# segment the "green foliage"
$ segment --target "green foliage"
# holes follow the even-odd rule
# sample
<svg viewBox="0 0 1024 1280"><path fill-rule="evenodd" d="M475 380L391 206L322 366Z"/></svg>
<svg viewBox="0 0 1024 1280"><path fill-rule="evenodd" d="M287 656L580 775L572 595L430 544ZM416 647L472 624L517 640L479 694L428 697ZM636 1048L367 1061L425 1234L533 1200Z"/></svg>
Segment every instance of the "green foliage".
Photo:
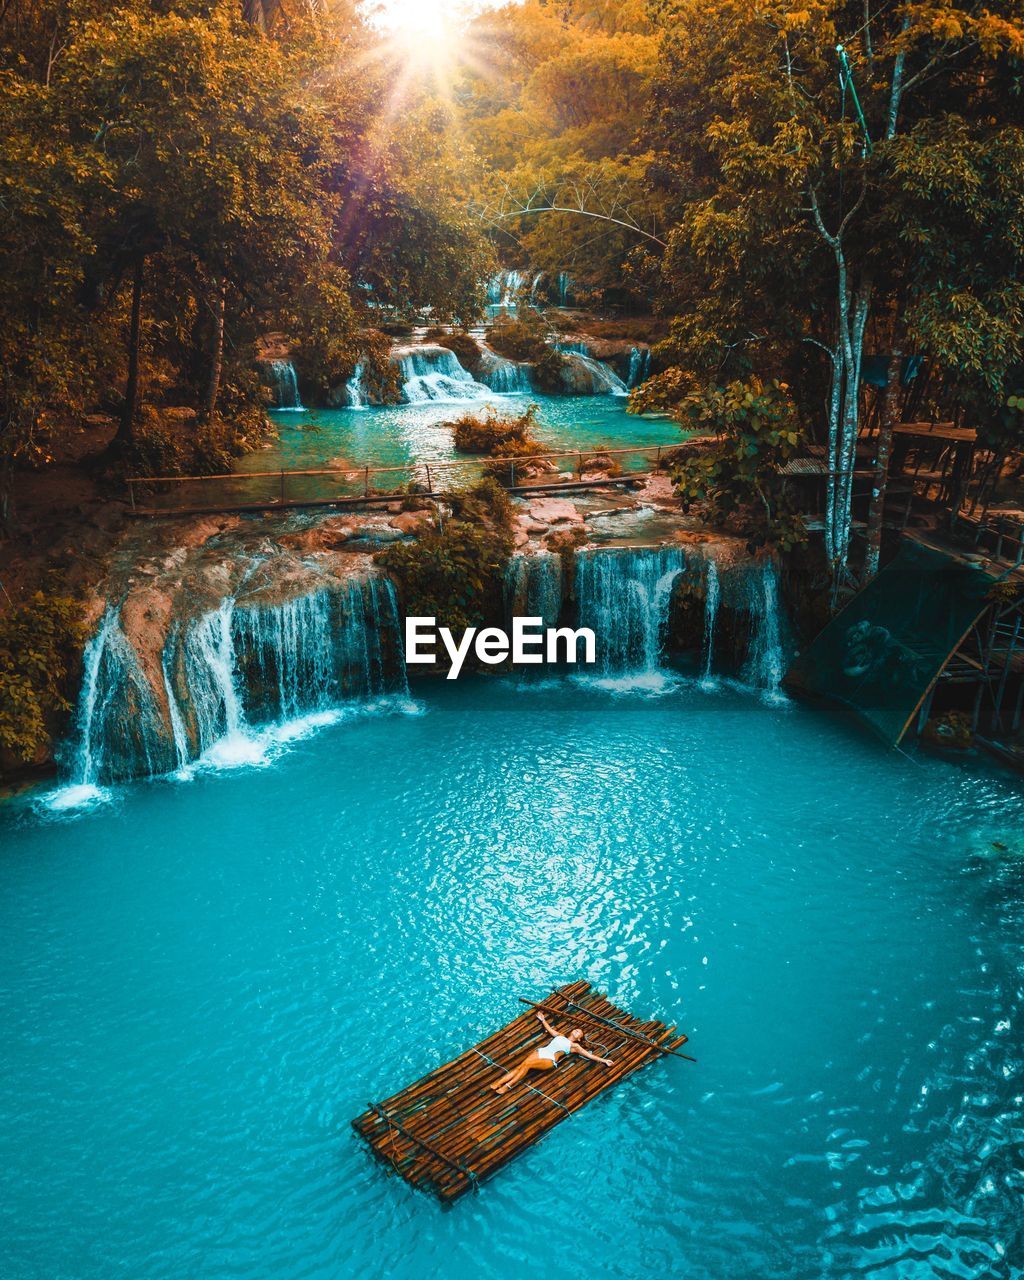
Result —
<svg viewBox="0 0 1024 1280"><path fill-rule="evenodd" d="M550 394L559 394L565 391L562 376L567 364L566 357L552 346L546 346L536 357L533 364L533 380L538 388Z"/></svg>
<svg viewBox="0 0 1024 1280"><path fill-rule="evenodd" d="M289 335L307 386L335 385L362 358L387 382L378 342L366 335L368 321L430 305L441 320L475 318L492 258L487 238L467 214L468 160L427 98L389 112L389 72L370 56L371 34L352 0L298 6L262 29L245 20L239 0L119 0L112 6L93 0L20 0L0 22L0 273L6 287L0 317L0 462L47 462L56 424L68 431L97 405L137 404L127 356L139 356L138 390L146 402L194 409L245 420L265 406L261 387L248 374L256 341L270 331ZM133 282L142 285L138 342L129 323Z"/></svg>
<svg viewBox="0 0 1024 1280"><path fill-rule="evenodd" d="M531 404L522 414L511 416L499 413L493 405L487 405L483 413L467 413L443 425L453 429L455 449L464 453L487 454L494 456L519 456L527 446L533 444L531 437L536 424L539 410L537 404Z"/></svg>
<svg viewBox="0 0 1024 1280"><path fill-rule="evenodd" d="M147 407L142 412L132 439L127 446L111 458L107 471L108 478L135 476L213 475L231 472L236 458L256 447L267 427L262 414L254 415L250 421L251 435L242 430L241 417L198 424L190 417L175 416Z"/></svg>
<svg viewBox="0 0 1024 1280"><path fill-rule="evenodd" d="M713 443L682 448L673 476L685 511L699 505L711 523L735 528L747 536L751 550L770 545L787 551L806 537L802 520L792 508L779 469L796 454L803 440L794 406L786 386L777 382L765 384L756 379L692 390L677 406L676 412L683 427L721 437Z"/></svg>
<svg viewBox="0 0 1024 1280"><path fill-rule="evenodd" d="M501 355L517 361L537 361L551 349L548 343L548 332L543 319L537 311L528 307L521 307L515 315L500 314L486 331L486 340Z"/></svg>
<svg viewBox="0 0 1024 1280"><path fill-rule="evenodd" d="M510 359L532 362L534 382L540 390L553 394L564 392L561 376L566 364L565 356L551 344L548 326L540 313L531 307L521 306L515 315L501 314L486 331L487 342L500 354Z"/></svg>
<svg viewBox="0 0 1024 1280"><path fill-rule="evenodd" d="M481 349L477 341L470 333L463 331L457 331L446 333L441 331L436 338L440 345L454 352L462 366L475 375L480 363Z"/></svg>
<svg viewBox="0 0 1024 1280"><path fill-rule="evenodd" d="M504 575L515 544L511 532L513 509L509 497L492 479L486 479L470 490L449 495L450 516L409 543L396 543L377 553L375 559L395 581L406 615L436 617L439 624L457 630L501 621Z"/></svg>
<svg viewBox="0 0 1024 1280"><path fill-rule="evenodd" d="M469 34L483 48L498 46L502 56L468 68L457 101L464 134L486 164L479 183L482 201L507 209L530 198L533 206L560 206L631 215L646 223L665 205L662 197L645 183L646 158L642 127L657 59L658 35L655 7L638 0L609 4L580 0L558 5L542 0L528 0L480 16ZM552 301L557 301L557 275L564 270L572 273L575 295L642 306L643 297L632 292L626 267L639 242L630 229L567 211L505 216L495 237L500 248L515 242L517 258L548 274L540 289Z"/></svg>
<svg viewBox="0 0 1024 1280"><path fill-rule="evenodd" d="M67 693L70 677L79 656L83 635L80 604L67 596L39 591L26 602L12 608L0 618L0 752L12 760L29 763L48 746L55 719L70 709Z"/></svg>

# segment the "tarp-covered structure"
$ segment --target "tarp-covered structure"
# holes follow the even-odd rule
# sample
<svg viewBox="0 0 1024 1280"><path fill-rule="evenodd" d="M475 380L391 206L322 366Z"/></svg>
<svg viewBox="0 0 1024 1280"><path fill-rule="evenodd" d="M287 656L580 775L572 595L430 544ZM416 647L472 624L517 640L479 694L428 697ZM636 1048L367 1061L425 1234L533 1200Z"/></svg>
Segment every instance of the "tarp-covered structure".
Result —
<svg viewBox="0 0 1024 1280"><path fill-rule="evenodd" d="M967 635L989 607L989 594L997 577L955 554L905 539L895 559L833 619L793 663L785 678L785 686L795 693L841 705L891 745L899 744L923 701Z"/></svg>

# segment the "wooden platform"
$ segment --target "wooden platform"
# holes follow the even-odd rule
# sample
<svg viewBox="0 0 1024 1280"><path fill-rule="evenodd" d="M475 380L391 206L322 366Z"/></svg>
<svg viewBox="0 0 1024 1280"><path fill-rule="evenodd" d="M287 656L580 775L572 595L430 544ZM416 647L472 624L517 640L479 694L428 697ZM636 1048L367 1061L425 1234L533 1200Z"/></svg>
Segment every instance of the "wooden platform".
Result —
<svg viewBox="0 0 1024 1280"><path fill-rule="evenodd" d="M561 987L535 1004L524 1000L524 1012L499 1031L381 1103L373 1104L352 1122L357 1133L367 1141L375 1155L413 1186L433 1193L443 1202L452 1202L478 1185L580 1108L642 1066L677 1049L687 1038L659 1021L640 1021L617 1007L583 981ZM558 1032L580 1026L588 1035L591 1050L613 1060L610 1068L575 1055L561 1061L554 1071L531 1073L527 1080L500 1097L487 1087L549 1038L535 1015L539 1007Z"/></svg>

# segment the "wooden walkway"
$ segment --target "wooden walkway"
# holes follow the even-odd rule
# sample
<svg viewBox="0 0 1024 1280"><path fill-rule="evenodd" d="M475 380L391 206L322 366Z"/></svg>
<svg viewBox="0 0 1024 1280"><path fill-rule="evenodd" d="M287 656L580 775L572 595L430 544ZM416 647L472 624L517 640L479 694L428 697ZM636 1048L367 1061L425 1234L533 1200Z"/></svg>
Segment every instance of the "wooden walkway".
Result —
<svg viewBox="0 0 1024 1280"><path fill-rule="evenodd" d="M540 1002L521 1001L528 1008L505 1027L383 1102L372 1105L351 1123L378 1157L412 1186L432 1193L447 1204L471 1190L591 1100L655 1058L672 1053L688 1039L660 1021L641 1021L611 1003L584 981L559 988ZM560 1033L578 1025L588 1034L591 1050L613 1060L610 1068L575 1055L561 1061L554 1071L531 1073L525 1081L500 1097L487 1087L549 1038L535 1015L539 1008Z"/></svg>

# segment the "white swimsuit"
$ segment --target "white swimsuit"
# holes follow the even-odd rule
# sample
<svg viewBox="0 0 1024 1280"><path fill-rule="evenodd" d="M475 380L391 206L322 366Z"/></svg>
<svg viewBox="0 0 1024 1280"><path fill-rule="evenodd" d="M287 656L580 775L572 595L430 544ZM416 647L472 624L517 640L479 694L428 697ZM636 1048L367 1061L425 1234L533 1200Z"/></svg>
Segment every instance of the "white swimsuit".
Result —
<svg viewBox="0 0 1024 1280"><path fill-rule="evenodd" d="M557 1055L561 1054L568 1056L571 1050L572 1042L563 1035L555 1035L547 1045L537 1050L538 1056L546 1059L557 1065Z"/></svg>

